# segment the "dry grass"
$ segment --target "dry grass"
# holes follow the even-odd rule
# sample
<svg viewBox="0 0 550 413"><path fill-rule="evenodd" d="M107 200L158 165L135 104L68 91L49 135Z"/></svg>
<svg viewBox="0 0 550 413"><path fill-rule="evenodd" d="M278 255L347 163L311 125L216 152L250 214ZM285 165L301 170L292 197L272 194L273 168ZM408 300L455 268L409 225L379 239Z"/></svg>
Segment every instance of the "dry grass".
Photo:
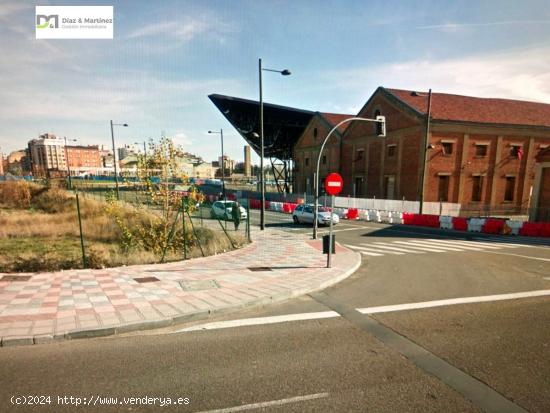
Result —
<svg viewBox="0 0 550 413"><path fill-rule="evenodd" d="M82 258L75 196L63 190L55 188L47 188L23 182L0 183L0 272L23 272L48 271L82 267ZM122 233L119 227L107 212L104 202L88 198L81 197L80 202L87 263L88 267L97 268L158 262L158 256L141 248L125 251L121 248ZM205 255L213 255L234 249L231 243L222 232L198 227L197 234ZM125 206L120 209L124 222L151 219L153 215L146 211ZM202 255L196 239L188 243L188 258L194 258ZM174 251L168 251L164 261L182 260L183 251L179 248ZM231 234L236 248L243 245L247 242L242 236ZM188 236L192 233L188 227ZM181 238L181 233L176 235Z"/></svg>

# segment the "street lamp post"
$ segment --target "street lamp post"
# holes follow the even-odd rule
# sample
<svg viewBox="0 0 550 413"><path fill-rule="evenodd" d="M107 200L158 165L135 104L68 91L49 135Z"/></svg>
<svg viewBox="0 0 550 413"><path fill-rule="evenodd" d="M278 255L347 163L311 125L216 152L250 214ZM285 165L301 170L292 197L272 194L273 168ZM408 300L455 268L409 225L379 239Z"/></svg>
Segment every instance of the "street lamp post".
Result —
<svg viewBox="0 0 550 413"><path fill-rule="evenodd" d="M68 153L67 146L67 141L77 142L76 141L78 140L74 139L69 139L66 137L64 137L65 145L65 159L67 164L68 184L68 189L71 190L72 188L71 172L70 169Z"/></svg>
<svg viewBox="0 0 550 413"><path fill-rule="evenodd" d="M324 140L321 146L318 156L316 167L316 172L314 178L315 179L314 186L315 190L314 205L314 214L313 235L313 239L317 239L318 215L318 208L319 186L319 176L320 162L323 150L326 144L333 132L337 130L342 124L353 121L361 121L374 122L380 124L381 128L378 134L379 137L386 137L386 125L385 116L378 115L375 119L364 118L360 117L353 117L345 119L333 127L327 135Z"/></svg>
<svg viewBox="0 0 550 413"><path fill-rule="evenodd" d="M260 131L261 149L260 153L261 193L260 225L260 229L263 230L265 229L265 185L264 162L264 130L263 107L263 92L262 71L267 71L279 73L284 76L288 76L292 73L288 69L281 70L277 70L265 68L262 67L262 60L260 57L259 62L259 94L260 116Z"/></svg>
<svg viewBox="0 0 550 413"><path fill-rule="evenodd" d="M143 141L144 159L146 179L147 177L147 173L148 169L147 164L147 154L146 141ZM139 145L141 143L139 142L134 142L135 145Z"/></svg>
<svg viewBox="0 0 550 413"><path fill-rule="evenodd" d="M226 199L225 180L225 174L224 170L225 162L224 156L223 135L223 129L220 129L220 131L208 131L209 134L219 134L221 138L221 163L222 183L222 193L224 201Z"/></svg>
<svg viewBox="0 0 550 413"><path fill-rule="evenodd" d="M113 126L119 126L128 127L128 124L124 123L125 124L115 124L111 119L110 121L111 135L112 139L113 159L114 166L115 180L116 192L117 200L120 200L119 189L118 179L117 160L115 143L114 134L114 130Z"/></svg>
<svg viewBox="0 0 550 413"><path fill-rule="evenodd" d="M433 90L429 89L428 96L428 104L426 120L425 129L425 133L423 141L423 161L419 192L419 213L422 214L423 213L424 199L424 192L427 163L427 155L429 147L430 120L431 116L431 111L432 91ZM416 96L427 96L423 94L415 93Z"/></svg>

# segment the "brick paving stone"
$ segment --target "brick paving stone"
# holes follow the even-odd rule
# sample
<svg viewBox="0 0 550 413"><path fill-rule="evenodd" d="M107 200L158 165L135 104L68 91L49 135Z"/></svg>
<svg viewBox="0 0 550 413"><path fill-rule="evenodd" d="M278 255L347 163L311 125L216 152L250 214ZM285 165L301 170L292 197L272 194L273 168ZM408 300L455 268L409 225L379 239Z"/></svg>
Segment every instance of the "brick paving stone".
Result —
<svg viewBox="0 0 550 413"><path fill-rule="evenodd" d="M68 332L164 319L220 308L235 307L258 300L290 296L292 291L312 289L350 272L361 261L358 254L341 247L334 259L331 271L325 270L326 257L318 252L320 241L312 242L307 235L283 233L275 229L267 229L263 232L252 229L253 243L239 250L213 256L186 261L155 265L145 265L97 270L74 270L40 274L34 274L31 280L26 282L0 282L0 338L5 338L8 345L32 342L38 343L50 341ZM193 291L182 291L179 281L200 281L215 280L219 288ZM155 276L160 281L146 284L137 283L133 278ZM260 266L272 267L274 271L252 272L247 268Z"/></svg>

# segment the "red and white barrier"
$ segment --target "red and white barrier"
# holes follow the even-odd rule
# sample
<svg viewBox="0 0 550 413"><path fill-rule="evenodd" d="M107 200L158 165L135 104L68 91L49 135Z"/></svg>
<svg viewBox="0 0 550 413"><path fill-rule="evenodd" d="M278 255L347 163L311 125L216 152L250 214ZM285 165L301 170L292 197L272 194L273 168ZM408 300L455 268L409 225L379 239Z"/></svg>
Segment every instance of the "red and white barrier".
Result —
<svg viewBox="0 0 550 413"><path fill-rule="evenodd" d="M451 216L441 216L440 219L440 228L443 229L453 229L453 221Z"/></svg>

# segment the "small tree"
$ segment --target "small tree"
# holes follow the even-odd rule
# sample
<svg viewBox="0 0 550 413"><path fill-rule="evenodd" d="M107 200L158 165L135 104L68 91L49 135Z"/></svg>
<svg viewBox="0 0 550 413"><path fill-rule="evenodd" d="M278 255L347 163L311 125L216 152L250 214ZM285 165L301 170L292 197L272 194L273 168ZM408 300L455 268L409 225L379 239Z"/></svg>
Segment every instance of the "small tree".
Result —
<svg viewBox="0 0 550 413"><path fill-rule="evenodd" d="M183 231L179 222L183 213L191 213L196 208L196 204L203 201L204 196L195 189L189 191L183 203L183 193L176 191L177 184L188 184L188 177L183 174L178 166L178 159L183 155L183 150L174 144L170 138L162 137L159 143L149 142L147 158L144 154L139 156L136 183L136 202L132 218L128 214L114 196L109 197L107 209L121 230L121 240L123 249L127 250L137 247L153 252L162 262L167 252L181 250L183 243ZM191 243L191 231L186 231L187 242ZM152 212L144 210L144 205L148 205Z"/></svg>

